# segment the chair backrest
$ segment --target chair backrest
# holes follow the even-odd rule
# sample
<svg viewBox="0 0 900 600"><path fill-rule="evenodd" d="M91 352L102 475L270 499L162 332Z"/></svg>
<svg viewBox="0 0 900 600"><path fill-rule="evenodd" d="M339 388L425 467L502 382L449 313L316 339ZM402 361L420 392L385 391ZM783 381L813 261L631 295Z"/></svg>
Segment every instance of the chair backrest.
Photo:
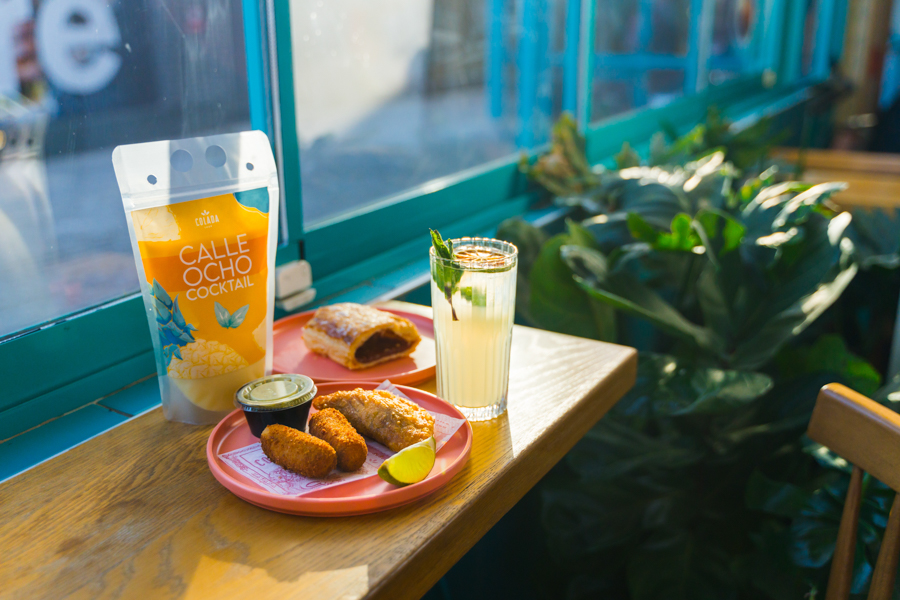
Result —
<svg viewBox="0 0 900 600"><path fill-rule="evenodd" d="M845 600L849 598L856 542L863 473L867 472L896 491L900 491L900 415L860 394L840 384L829 384L820 390L807 432L811 439L829 448L854 466L842 516L828 583L825 600ZM889 600L892 594L900 549L900 503L895 495L870 587L868 600Z"/></svg>

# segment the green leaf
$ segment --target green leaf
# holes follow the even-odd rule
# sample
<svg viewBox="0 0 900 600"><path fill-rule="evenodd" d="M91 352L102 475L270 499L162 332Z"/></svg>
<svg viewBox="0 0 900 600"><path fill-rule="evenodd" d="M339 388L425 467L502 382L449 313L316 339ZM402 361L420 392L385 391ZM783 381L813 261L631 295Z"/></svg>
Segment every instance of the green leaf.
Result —
<svg viewBox="0 0 900 600"><path fill-rule="evenodd" d="M463 287L459 289L461 296L474 306L486 306L486 291L484 287Z"/></svg>
<svg viewBox="0 0 900 600"><path fill-rule="evenodd" d="M621 423L614 419L603 419L572 449L567 457L568 464L583 478L593 481L608 481L621 477L630 477L645 469L678 469L697 464L705 455L702 449L685 444L680 446L673 440L653 437L635 430L632 426Z"/></svg>
<svg viewBox="0 0 900 600"><path fill-rule="evenodd" d="M900 216L895 209L889 212L879 209L856 209L852 211L853 218L850 231L862 268L866 269L876 266L891 269L897 268L900 264Z"/></svg>
<svg viewBox="0 0 900 600"><path fill-rule="evenodd" d="M597 243L591 231L578 222L567 218L566 221L566 228L571 244L588 248L597 248Z"/></svg>
<svg viewBox="0 0 900 600"><path fill-rule="evenodd" d="M434 248L438 257L448 260L452 260L453 258L452 246L448 246L440 235L440 233L434 230L430 230L431 235Z"/></svg>
<svg viewBox="0 0 900 600"><path fill-rule="evenodd" d="M617 169L622 169L639 166L640 164L640 158L628 142L624 142L620 151L614 158Z"/></svg>
<svg viewBox="0 0 900 600"><path fill-rule="evenodd" d="M451 261L449 265L436 260L432 264L432 276L438 288L443 290L445 297L450 305L454 321L458 320L455 310L452 304L452 297L462 277L462 270L459 264L453 260L453 246L451 240L444 241L440 234L435 229L430 231L435 252L438 258Z"/></svg>
<svg viewBox="0 0 900 600"><path fill-rule="evenodd" d="M838 376L841 382L864 395L873 396L878 390L881 384L881 377L877 370L865 360L849 352L843 338L836 334L828 334L818 337L812 346L795 347L784 350L775 358L782 377L795 377L806 373L828 372Z"/></svg>
<svg viewBox="0 0 900 600"><path fill-rule="evenodd" d="M592 296L616 308L648 320L670 333L692 342L702 348L713 351L722 346L723 342L716 333L690 322L660 296L655 292L625 272L611 272L608 266L606 257L595 250L568 245L561 248L561 257L571 270L577 283Z"/></svg>
<svg viewBox="0 0 900 600"><path fill-rule="evenodd" d="M646 243L654 248L661 234L642 217L639 213L632 212L627 214L627 222L628 230L635 239Z"/></svg>
<svg viewBox="0 0 900 600"><path fill-rule="evenodd" d="M552 331L607 341L615 341L615 318L613 312L606 306L591 299L574 280L571 272L560 257L560 248L572 242L570 236L563 234L550 238L543 247L531 270L528 309L528 317L535 325Z"/></svg>
<svg viewBox="0 0 900 600"><path fill-rule="evenodd" d="M785 257L779 261L772 276L776 278L778 285L769 287L763 294L745 296L746 306L737 314L743 314L740 340L730 360L732 366L736 368L753 369L771 360L784 343L800 334L839 298L856 274L858 267L852 260L853 245L843 234L850 221L848 213L827 221L820 217L806 224L807 239L796 247L796 257Z"/></svg>

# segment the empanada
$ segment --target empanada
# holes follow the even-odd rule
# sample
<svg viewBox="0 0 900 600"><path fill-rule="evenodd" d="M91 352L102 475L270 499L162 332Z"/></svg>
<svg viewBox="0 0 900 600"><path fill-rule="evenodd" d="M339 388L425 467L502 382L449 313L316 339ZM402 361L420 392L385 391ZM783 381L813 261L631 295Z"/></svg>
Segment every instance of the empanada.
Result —
<svg viewBox="0 0 900 600"><path fill-rule="evenodd" d="M368 306L351 303L341 303L319 308L303 330L303 339L309 350L328 357L334 361L352 370L358 370L410 355L415 349L421 339L416 327L407 319Z"/></svg>

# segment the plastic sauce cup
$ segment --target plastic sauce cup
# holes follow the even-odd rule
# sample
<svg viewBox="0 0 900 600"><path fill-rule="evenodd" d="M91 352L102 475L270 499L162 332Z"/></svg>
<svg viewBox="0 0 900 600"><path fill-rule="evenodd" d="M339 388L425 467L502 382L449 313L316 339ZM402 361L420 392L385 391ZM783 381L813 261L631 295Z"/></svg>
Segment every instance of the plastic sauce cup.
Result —
<svg viewBox="0 0 900 600"><path fill-rule="evenodd" d="M251 432L255 437L260 437L264 429L271 424L281 424L304 432L312 400L317 395L317 389L313 381L304 375L288 374L278 374L257 379L242 386L235 394L235 402L243 411Z"/></svg>

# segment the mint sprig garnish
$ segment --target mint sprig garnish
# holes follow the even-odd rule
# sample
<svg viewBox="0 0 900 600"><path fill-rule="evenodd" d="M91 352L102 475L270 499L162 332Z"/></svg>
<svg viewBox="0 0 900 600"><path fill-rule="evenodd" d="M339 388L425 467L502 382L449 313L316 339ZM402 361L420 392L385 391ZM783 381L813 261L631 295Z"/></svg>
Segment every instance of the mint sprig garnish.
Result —
<svg viewBox="0 0 900 600"><path fill-rule="evenodd" d="M446 265L440 261L435 261L433 268L432 276L438 288L442 290L451 308L452 320L459 321L452 303L452 297L457 288L462 276L461 266L454 260L452 240L443 240L439 232L430 229L433 244L437 258L450 261L450 265Z"/></svg>

